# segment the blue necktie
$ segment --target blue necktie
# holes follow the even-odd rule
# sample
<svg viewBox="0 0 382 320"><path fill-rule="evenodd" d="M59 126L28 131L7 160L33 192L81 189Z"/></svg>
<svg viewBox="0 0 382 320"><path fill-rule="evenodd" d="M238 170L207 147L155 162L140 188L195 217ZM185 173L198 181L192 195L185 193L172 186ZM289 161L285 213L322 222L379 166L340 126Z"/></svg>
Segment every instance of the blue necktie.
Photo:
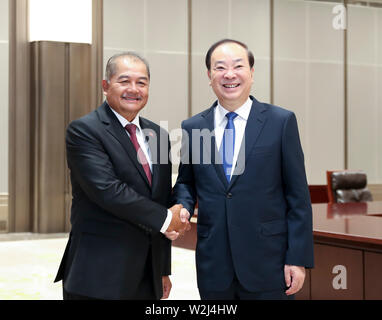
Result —
<svg viewBox="0 0 382 320"><path fill-rule="evenodd" d="M221 150L222 150L223 166L226 177L228 182L230 182L231 176L233 157L234 153L235 137L235 127L233 122L234 118L239 115L234 112L230 112L226 114L228 120L227 124L225 128L223 138Z"/></svg>

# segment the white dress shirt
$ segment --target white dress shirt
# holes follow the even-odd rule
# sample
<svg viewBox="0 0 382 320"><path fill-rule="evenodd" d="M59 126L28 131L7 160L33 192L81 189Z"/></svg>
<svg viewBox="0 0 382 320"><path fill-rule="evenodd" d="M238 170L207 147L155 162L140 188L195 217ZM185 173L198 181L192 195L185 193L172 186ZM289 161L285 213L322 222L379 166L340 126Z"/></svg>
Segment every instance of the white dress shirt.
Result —
<svg viewBox="0 0 382 320"><path fill-rule="evenodd" d="M247 122L251 108L252 104L252 100L248 97L247 101L240 107L234 111L238 116L234 118L233 122L235 127L235 145L232 166L232 168L235 168L240 148L242 143ZM229 111L220 105L219 101L214 111L214 117L215 139L218 150L220 152L224 131L228 121L227 117L225 116ZM231 172L231 178L234 171L233 169Z"/></svg>
<svg viewBox="0 0 382 320"><path fill-rule="evenodd" d="M137 140L146 158L150 168L151 173L152 171L152 162L150 149L148 143L143 135L139 120L139 114L134 118L132 122L130 122L112 108L110 106L110 108L116 116L119 121L124 128L128 124L132 124L136 125L137 128L136 133ZM167 213L167 217L160 231L162 233L164 233L167 229L171 222L172 218L172 213L168 208ZM130 135L127 130L125 130L126 134L130 137Z"/></svg>

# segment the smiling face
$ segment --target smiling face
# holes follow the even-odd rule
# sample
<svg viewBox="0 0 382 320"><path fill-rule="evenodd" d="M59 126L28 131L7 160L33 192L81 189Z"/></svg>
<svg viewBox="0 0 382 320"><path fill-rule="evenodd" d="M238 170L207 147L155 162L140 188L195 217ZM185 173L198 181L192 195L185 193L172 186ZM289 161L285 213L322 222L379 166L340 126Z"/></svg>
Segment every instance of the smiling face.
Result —
<svg viewBox="0 0 382 320"><path fill-rule="evenodd" d="M116 66L115 72L109 81L105 80L102 83L104 94L110 107L111 107L129 121L132 121L138 113L147 103L149 92L149 79L146 65L140 60L134 57L122 56L115 60Z"/></svg>
<svg viewBox="0 0 382 320"><path fill-rule="evenodd" d="M249 64L247 50L238 44L229 42L216 47L211 56L211 70L208 71L208 76L213 90L222 106L229 111L233 111L243 105L249 96L253 79L254 68L251 68Z"/></svg>

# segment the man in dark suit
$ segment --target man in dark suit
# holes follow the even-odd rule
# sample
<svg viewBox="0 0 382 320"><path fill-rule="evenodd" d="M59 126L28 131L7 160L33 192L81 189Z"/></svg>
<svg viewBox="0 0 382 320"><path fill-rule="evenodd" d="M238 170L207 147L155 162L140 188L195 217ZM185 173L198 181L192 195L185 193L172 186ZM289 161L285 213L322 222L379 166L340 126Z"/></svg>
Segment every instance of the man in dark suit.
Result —
<svg viewBox="0 0 382 320"><path fill-rule="evenodd" d="M55 281L63 280L63 289L64 299L154 299L167 298L171 289L171 282L169 278L171 263L171 239L174 239L187 228L188 221L182 222L180 217L181 205L175 205L168 210L171 191L171 163L169 159L170 146L167 132L151 121L139 116L139 112L146 104L148 97L150 76L149 67L145 59L134 53L129 52L115 55L109 59L106 69L106 78L102 84L106 100L99 108L87 115L70 123L67 130L66 145L68 166L70 170L73 196L71 212L71 220L72 228L62 261Z"/></svg>
<svg viewBox="0 0 382 320"><path fill-rule="evenodd" d="M254 70L254 57L245 44L231 39L224 39L212 45L206 56L206 63L210 84L218 99L210 108L182 122L183 140L179 173L172 197L192 214L197 200L198 205L196 262L198 286L201 299L290 299L302 287L305 276L305 268L313 267L312 213L304 165L304 158L300 142L296 118L294 113L273 105L259 102L250 94Z"/></svg>

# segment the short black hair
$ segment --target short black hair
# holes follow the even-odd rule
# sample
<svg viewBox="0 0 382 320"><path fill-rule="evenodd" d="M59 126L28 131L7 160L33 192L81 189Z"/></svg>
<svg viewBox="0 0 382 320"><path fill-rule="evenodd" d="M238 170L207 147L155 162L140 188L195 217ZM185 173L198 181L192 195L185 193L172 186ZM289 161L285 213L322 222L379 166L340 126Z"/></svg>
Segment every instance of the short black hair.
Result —
<svg viewBox="0 0 382 320"><path fill-rule="evenodd" d="M208 70L210 70L211 66L211 57L214 50L221 45L225 43L235 43L243 47L247 51L248 59L250 67L251 69L254 65L255 59L253 53L249 50L247 45L237 40L231 39L222 39L212 45L207 52L205 59L205 63Z"/></svg>

